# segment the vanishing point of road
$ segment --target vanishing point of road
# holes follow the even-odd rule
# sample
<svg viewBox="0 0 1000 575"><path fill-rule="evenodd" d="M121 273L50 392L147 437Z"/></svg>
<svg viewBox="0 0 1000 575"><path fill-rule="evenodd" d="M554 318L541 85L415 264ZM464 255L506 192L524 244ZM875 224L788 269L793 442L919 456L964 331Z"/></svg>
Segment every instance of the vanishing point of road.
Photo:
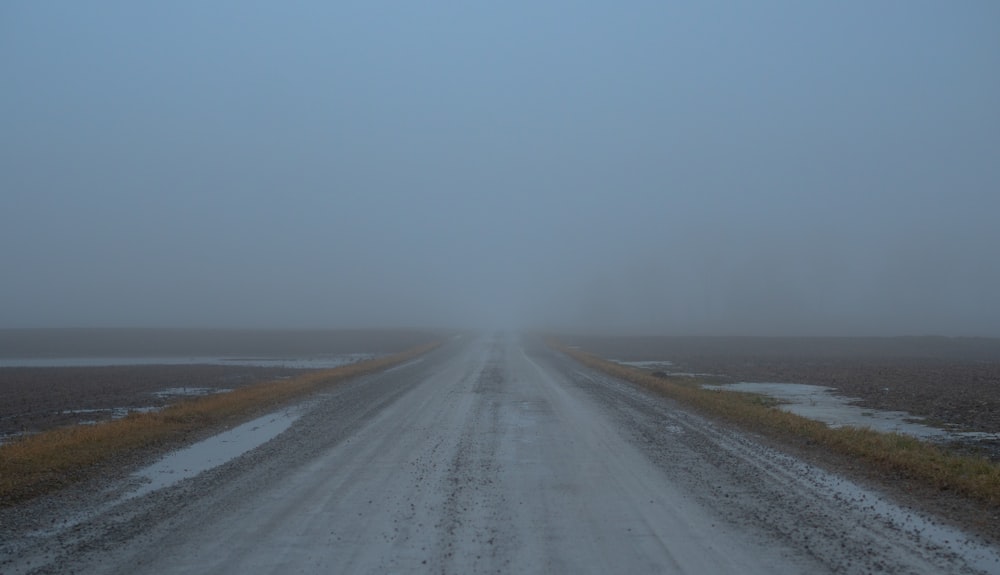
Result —
<svg viewBox="0 0 1000 575"><path fill-rule="evenodd" d="M995 549L970 542L957 549L954 534L925 531L899 520L906 512L869 491L767 447L751 437L685 411L675 403L586 368L530 338L494 335L454 339L418 361L341 385L306 402L296 423L271 441L223 465L168 488L101 508L68 529L26 535L15 558L2 569L12 572L285 574L292 573L673 573L683 574L868 573L973 573L1000 570Z"/></svg>

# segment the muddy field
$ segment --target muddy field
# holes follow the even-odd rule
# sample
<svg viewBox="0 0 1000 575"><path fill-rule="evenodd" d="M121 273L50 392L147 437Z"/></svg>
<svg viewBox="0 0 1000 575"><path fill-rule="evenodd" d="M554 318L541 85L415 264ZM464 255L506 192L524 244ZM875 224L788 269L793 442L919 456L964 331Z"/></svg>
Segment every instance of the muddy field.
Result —
<svg viewBox="0 0 1000 575"><path fill-rule="evenodd" d="M194 395L233 389L258 382L294 376L309 370L234 364L230 365L118 365L87 367L0 367L0 440L64 425L101 421L121 416L130 411L152 409ZM382 354L398 352L433 339L433 334L404 331L340 331L146 330L0 330L0 359L119 358L162 358L166 361L179 357L292 358L349 354Z"/></svg>
<svg viewBox="0 0 1000 575"><path fill-rule="evenodd" d="M0 438L41 431L58 426L106 420L123 415L128 411L160 407L189 395L233 389L257 382L291 376L303 370L235 366L188 365L148 365L142 366L71 367L51 368L0 368Z"/></svg>
<svg viewBox="0 0 1000 575"><path fill-rule="evenodd" d="M861 405L877 409L902 410L928 419L928 423L969 431L1000 432L1000 339L968 338L762 338L625 337L563 336L559 339L606 358L627 361L671 361L668 372L713 374L712 379L723 382L747 381L818 384L833 387L842 395L862 399ZM126 410L157 408L194 390L223 390L302 373L300 369L238 365L134 365L95 367L0 367L0 437L119 416ZM0 330L0 357L99 357L217 355L241 357L305 357L319 354L395 352L429 340L432 336L424 332L346 331L301 331L293 332L142 330Z"/></svg>
<svg viewBox="0 0 1000 575"><path fill-rule="evenodd" d="M390 353L419 345L440 335L426 331L406 330L317 330L155 329L0 329L0 358L91 357L142 357L153 356L172 357L195 356L273 357L303 357L352 353Z"/></svg>
<svg viewBox="0 0 1000 575"><path fill-rule="evenodd" d="M740 381L813 384L834 387L840 395L861 399L860 405L877 409L905 411L928 419L925 423L965 431L1000 432L1000 339L924 337L877 338L763 338L605 337L561 336L561 341L606 358L625 361L671 361L666 373L712 374L712 378L722 382Z"/></svg>
<svg viewBox="0 0 1000 575"><path fill-rule="evenodd" d="M881 492L772 448L753 437L680 409L677 405L585 367L530 340L513 337L457 338L417 361L336 388L302 408L294 425L256 448L190 478L137 497L121 497L138 486L134 474L106 474L95 487L68 490L26 506L0 510L0 571L14 573L54 572L105 573L411 572L470 573L482 572L831 573L949 573L996 572L1000 554L965 525L994 525L978 506L967 518L950 507L942 514L923 514L909 490L898 504ZM934 494L936 508L952 499Z"/></svg>

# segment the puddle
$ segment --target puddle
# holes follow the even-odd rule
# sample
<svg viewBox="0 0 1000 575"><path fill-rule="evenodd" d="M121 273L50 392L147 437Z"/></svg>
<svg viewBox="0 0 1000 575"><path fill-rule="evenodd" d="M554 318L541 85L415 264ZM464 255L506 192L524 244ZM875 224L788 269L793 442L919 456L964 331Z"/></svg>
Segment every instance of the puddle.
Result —
<svg viewBox="0 0 1000 575"><path fill-rule="evenodd" d="M19 432L0 433L0 445L18 440L35 434L35 432Z"/></svg>
<svg viewBox="0 0 1000 575"><path fill-rule="evenodd" d="M148 406L144 407L126 407L104 408L93 408L66 410L59 412L62 415L80 415L109 414L112 420L122 419L132 413L148 413L160 410L161 408L153 406ZM90 425L97 424L99 420L81 420L76 423L83 425Z"/></svg>
<svg viewBox="0 0 1000 575"><path fill-rule="evenodd" d="M156 463L136 472L133 476L144 483L138 489L127 494L124 499L138 497L171 485L223 464L263 444L289 428L300 415L300 411L286 411L266 415L214 436L183 449L171 453Z"/></svg>
<svg viewBox="0 0 1000 575"><path fill-rule="evenodd" d="M670 361L659 360L645 361L633 361L611 360L615 363L622 365L643 369L654 370L661 370L674 364Z"/></svg>
<svg viewBox="0 0 1000 575"><path fill-rule="evenodd" d="M155 406L144 406L140 407L89 408L61 410L58 414L82 416L88 415L101 416L108 416L112 420L118 420L134 413L150 413L160 411L163 407ZM181 387L164 389L150 394L159 399L169 399L177 397L194 396L201 396L232 391L231 389L217 388ZM82 419L75 422L80 425L93 425L108 419L106 417L99 419ZM0 444L5 441L4 436L0 436Z"/></svg>
<svg viewBox="0 0 1000 575"><path fill-rule="evenodd" d="M422 358L417 358L404 363L384 370L382 373L386 373L402 369L422 362L425 359L421 357Z"/></svg>
<svg viewBox="0 0 1000 575"><path fill-rule="evenodd" d="M622 365L643 369L650 371L660 371L664 373L668 376L680 377L703 378L712 378L721 377L717 374L689 372L672 371L668 369L674 365L672 361L666 360L623 361L621 360L609 360L615 363Z"/></svg>
<svg viewBox="0 0 1000 575"><path fill-rule="evenodd" d="M860 399L834 395L834 388L815 385L787 383L742 382L733 384L702 386L706 389L747 392L765 395L785 402L777 407L786 411L825 423L831 427L867 427L882 432L895 432L933 441L976 440L1000 440L1000 434L977 432L956 432L920 424L921 418L902 411L882 411L855 405Z"/></svg>
<svg viewBox="0 0 1000 575"><path fill-rule="evenodd" d="M293 369L329 369L376 358L378 354L362 353L353 353L333 356L296 358L194 356L186 357L48 357L24 358L0 358L0 367L95 367L118 366L164 365L229 365L259 367L271 367Z"/></svg>
<svg viewBox="0 0 1000 575"><path fill-rule="evenodd" d="M112 501L100 504L92 509L65 517L59 524L29 532L28 536L50 536L65 532L124 502L170 486L200 473L221 465L263 444L286 430L299 418L306 406L268 414L180 450L172 452L157 462L132 474L132 484L139 484Z"/></svg>
<svg viewBox="0 0 1000 575"><path fill-rule="evenodd" d="M231 389L196 387L176 387L172 388L168 388L152 393L153 396L162 399L181 396L200 396L218 393L225 393L231 391Z"/></svg>
<svg viewBox="0 0 1000 575"><path fill-rule="evenodd" d="M260 367L272 367L298 369L329 369L377 358L378 354L364 353L355 353L326 357L298 358L223 358L216 361L218 365L236 365Z"/></svg>

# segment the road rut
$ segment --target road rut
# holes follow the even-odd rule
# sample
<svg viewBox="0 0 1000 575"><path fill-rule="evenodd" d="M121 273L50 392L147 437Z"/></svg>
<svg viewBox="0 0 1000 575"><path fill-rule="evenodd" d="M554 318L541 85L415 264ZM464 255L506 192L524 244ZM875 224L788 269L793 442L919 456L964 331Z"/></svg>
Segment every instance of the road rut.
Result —
<svg viewBox="0 0 1000 575"><path fill-rule="evenodd" d="M757 443L753 439L690 414L669 401L587 369L525 338L493 336L452 342L419 363L353 382L314 400L300 420L278 438L222 467L157 493L106 508L69 529L27 537L3 566L5 572L162 573L418 572L441 573L571 572L686 573L971 573L1000 571L995 550L972 541L941 541L965 536L921 532L922 520L900 521L896 508L867 491Z"/></svg>

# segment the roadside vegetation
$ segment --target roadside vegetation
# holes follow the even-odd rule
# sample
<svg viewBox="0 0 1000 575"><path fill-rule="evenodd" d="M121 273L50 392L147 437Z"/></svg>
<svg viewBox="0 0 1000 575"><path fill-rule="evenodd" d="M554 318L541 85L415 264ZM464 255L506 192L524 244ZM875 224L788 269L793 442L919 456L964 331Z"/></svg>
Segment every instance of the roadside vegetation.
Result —
<svg viewBox="0 0 1000 575"><path fill-rule="evenodd" d="M91 476L95 469L146 450L176 443L206 430L241 423L283 404L352 378L379 371L406 362L433 349L438 344L428 344L389 356L330 369L308 373L290 379L263 382L224 393L181 400L157 412L128 414L125 418L92 425L77 425L55 429L0 445L0 507L16 504Z"/></svg>
<svg viewBox="0 0 1000 575"><path fill-rule="evenodd" d="M704 389L698 379L659 377L645 371L606 360L550 340L552 347L572 357L586 366L655 391L709 415L717 417L755 432L779 438L791 438L807 444L822 447L870 466L889 477L915 480L940 490L950 490L987 505L1000 507L1000 465L982 457L951 453L943 448L903 434L878 432L870 429L849 427L830 428L826 424L781 410L773 400L756 394Z"/></svg>

